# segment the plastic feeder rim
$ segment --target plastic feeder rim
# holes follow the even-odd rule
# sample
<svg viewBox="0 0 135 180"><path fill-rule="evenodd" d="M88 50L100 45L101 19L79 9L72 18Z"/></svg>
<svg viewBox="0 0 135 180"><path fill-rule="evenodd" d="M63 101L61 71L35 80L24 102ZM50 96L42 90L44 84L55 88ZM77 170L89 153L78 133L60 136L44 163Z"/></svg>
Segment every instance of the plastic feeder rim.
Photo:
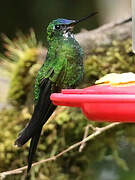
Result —
<svg viewBox="0 0 135 180"><path fill-rule="evenodd" d="M61 91L61 93L53 93L50 97L53 103L53 104L57 105L75 107L79 107L83 110L82 111L87 118L91 120L97 121L118 122L135 122L135 85L125 86L119 87L121 86L115 86L115 87L108 85L94 85L96 86L91 86L87 88L81 89L66 89Z"/></svg>

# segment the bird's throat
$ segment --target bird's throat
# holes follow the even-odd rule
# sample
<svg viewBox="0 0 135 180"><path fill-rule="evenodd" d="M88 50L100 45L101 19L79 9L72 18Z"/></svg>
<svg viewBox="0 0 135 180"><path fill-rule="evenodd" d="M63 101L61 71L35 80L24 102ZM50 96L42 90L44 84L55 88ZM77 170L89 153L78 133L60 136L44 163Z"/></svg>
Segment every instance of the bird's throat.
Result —
<svg viewBox="0 0 135 180"><path fill-rule="evenodd" d="M68 31L64 31L63 36L65 38L70 38L68 37L73 38L74 38L74 34L72 32Z"/></svg>

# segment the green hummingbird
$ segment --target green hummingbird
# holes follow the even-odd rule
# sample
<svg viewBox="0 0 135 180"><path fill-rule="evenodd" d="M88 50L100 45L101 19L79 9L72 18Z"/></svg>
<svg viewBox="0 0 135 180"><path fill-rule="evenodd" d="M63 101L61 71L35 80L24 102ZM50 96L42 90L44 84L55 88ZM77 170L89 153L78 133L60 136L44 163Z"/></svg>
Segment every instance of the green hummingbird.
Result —
<svg viewBox="0 0 135 180"><path fill-rule="evenodd" d="M31 168L34 154L35 154L37 146L43 126L48 119L56 108L57 107L51 103L50 97L51 93L56 93L61 91L61 89L68 88L75 88L79 83L82 79L83 75L83 58L84 54L82 49L79 44L75 39L72 31L74 26L84 20L97 14L97 11L88 16L83 18L79 20L57 19L52 21L47 28L47 38L49 46L46 58L42 66L39 71L35 82L34 97L35 102L34 111L31 118L29 122L24 129L20 132L18 137L16 141L15 140L15 145L20 146L24 145L29 139L31 139L28 158L28 162L27 175Z"/></svg>

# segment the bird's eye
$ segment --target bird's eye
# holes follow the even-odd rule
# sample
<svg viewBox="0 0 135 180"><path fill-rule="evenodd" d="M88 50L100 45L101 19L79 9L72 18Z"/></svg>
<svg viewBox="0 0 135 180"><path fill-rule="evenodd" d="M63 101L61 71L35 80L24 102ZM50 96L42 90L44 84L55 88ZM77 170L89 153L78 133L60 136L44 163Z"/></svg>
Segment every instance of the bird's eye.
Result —
<svg viewBox="0 0 135 180"><path fill-rule="evenodd" d="M60 25L55 25L55 29L60 30L61 26L60 28Z"/></svg>

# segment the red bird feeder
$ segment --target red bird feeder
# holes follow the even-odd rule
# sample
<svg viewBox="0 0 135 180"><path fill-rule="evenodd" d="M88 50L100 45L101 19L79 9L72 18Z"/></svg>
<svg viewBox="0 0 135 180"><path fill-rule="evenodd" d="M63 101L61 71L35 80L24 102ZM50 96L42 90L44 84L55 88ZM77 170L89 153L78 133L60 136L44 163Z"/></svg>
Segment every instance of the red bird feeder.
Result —
<svg viewBox="0 0 135 180"><path fill-rule="evenodd" d="M53 103L53 104L57 105L75 107L79 107L83 110L82 111L87 118L91 120L99 121L118 122L135 122L135 85L130 82L130 86L128 82L127 85L125 86L123 82L120 86L113 86L109 84L97 85L82 89L66 89L61 91L61 93L55 93L51 95L51 99ZM128 73L123 73L126 74L130 74Z"/></svg>

